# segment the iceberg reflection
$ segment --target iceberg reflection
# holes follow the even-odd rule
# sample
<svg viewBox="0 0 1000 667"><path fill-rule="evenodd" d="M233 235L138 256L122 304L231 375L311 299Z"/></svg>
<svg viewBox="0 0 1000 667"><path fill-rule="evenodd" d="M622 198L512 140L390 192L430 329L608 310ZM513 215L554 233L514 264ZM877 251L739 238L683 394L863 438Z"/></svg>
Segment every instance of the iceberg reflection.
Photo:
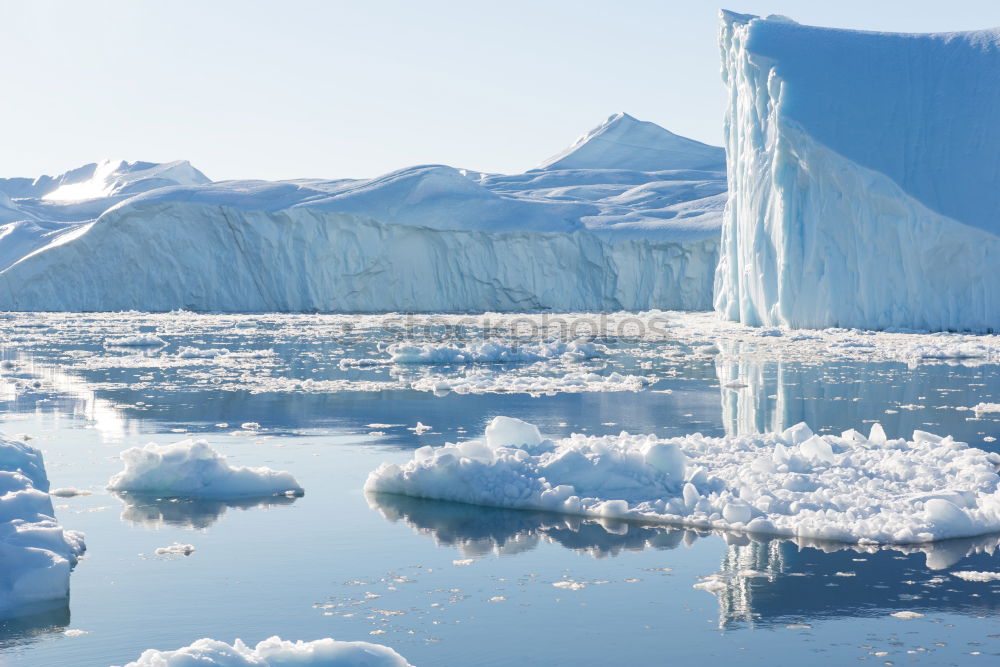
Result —
<svg viewBox="0 0 1000 667"><path fill-rule="evenodd" d="M54 604L43 610L37 608L19 609L16 616L11 617L7 616L0 620L0 650L10 649L32 643L41 639L46 635L61 634L70 625L70 614L69 601L65 600Z"/></svg>
<svg viewBox="0 0 1000 667"><path fill-rule="evenodd" d="M195 530L208 528L217 522L231 508L242 510L249 510L255 508L267 508L292 504L298 498L287 496L271 496L259 498L245 498L228 500L207 499L167 498L138 494L116 493L114 494L124 505L121 515L122 521L150 528L158 528L162 526L178 527Z"/></svg>
<svg viewBox="0 0 1000 667"><path fill-rule="evenodd" d="M456 549L466 558L480 558L491 554L510 555L530 550L545 542L599 558L648 549L667 550L691 545L700 538L721 537L724 543L719 570L701 578L700 587L718 596L720 628L740 624L764 625L833 617L875 616L902 610L931 611L978 615L1000 611L1000 582L970 582L949 573L957 570L1000 571L1000 534L910 546L865 546L823 541L758 538L736 533L713 533L619 521L596 520L541 512L501 509L384 494L368 494L369 505L391 521L403 521L419 534L432 537L439 545Z"/></svg>
<svg viewBox="0 0 1000 667"><path fill-rule="evenodd" d="M691 530L660 526L645 525L617 520L596 519L545 512L503 509L377 493L367 495L370 506L392 522L403 520L417 533L430 536L441 546L454 547L466 558L479 558L492 554L509 555L531 550L544 541L599 558L615 556L624 551L641 551L645 549L672 549L683 543L691 544L700 535Z"/></svg>

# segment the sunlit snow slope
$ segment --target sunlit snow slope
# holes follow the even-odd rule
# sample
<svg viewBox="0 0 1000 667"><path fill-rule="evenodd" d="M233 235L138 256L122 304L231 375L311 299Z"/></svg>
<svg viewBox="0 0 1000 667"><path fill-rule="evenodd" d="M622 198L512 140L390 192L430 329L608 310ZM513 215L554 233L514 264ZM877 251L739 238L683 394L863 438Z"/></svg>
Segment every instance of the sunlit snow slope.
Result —
<svg viewBox="0 0 1000 667"><path fill-rule="evenodd" d="M725 215L714 305L725 317L754 325L981 330L1000 330L1000 281L996 280L995 263L1000 254L1000 127L1000 30L939 34L893 34L827 29L799 25L783 17L762 18L723 12L720 36L724 79L730 93L725 129L731 197Z"/></svg>
<svg viewBox="0 0 1000 667"><path fill-rule="evenodd" d="M322 312L588 310L667 308L695 310L710 309L721 219L726 193L723 150L676 136L653 124L618 113L542 167L517 175L486 174L439 165L410 167L372 179L210 182L186 163L136 166L106 162L58 178L0 180L0 286L0 310L81 310L318 311Z"/></svg>

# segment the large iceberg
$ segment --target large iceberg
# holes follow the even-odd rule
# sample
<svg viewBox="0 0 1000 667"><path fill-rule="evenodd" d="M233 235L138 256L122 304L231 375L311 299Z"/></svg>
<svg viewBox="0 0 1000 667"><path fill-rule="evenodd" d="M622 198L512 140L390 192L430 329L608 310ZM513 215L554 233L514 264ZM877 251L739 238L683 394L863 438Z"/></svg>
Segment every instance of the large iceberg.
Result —
<svg viewBox="0 0 1000 667"><path fill-rule="evenodd" d="M210 182L186 163L146 166L111 163L86 167L82 174L36 180L0 180L0 310L66 310L70 311L147 310L346 312L441 312L710 309L719 231L726 196L724 152L618 113L560 155L523 174L499 175L432 165L407 168L372 179Z"/></svg>
<svg viewBox="0 0 1000 667"><path fill-rule="evenodd" d="M1000 330L1000 284L995 275L1000 229L1000 106L1000 30L937 34L894 34L828 29L800 25L784 17L759 17L723 12L720 36L724 77L729 97L725 128L730 198L725 214L714 305L725 317L753 325L784 325L807 328L840 327L981 330Z"/></svg>
<svg viewBox="0 0 1000 667"><path fill-rule="evenodd" d="M0 437L0 619L55 610L68 604L70 571L84 551L83 534L64 530L55 520L46 473L41 452L21 441Z"/></svg>

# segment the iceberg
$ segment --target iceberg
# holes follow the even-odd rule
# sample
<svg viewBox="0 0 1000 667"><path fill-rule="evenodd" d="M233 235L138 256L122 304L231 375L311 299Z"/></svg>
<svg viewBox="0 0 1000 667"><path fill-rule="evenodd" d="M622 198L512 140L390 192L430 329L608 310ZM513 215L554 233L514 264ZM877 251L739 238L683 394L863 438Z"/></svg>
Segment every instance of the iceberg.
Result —
<svg viewBox="0 0 1000 667"><path fill-rule="evenodd" d="M661 309L709 310L726 189L723 151L676 135L625 114L616 114L560 156L522 174L500 175L436 165L410 167L371 179L210 182L187 163L88 166L82 173L53 178L0 180L0 310L109 311L113 310L255 312L368 312L599 311Z"/></svg>
<svg viewBox="0 0 1000 667"><path fill-rule="evenodd" d="M64 530L55 519L42 455L40 451L20 441L0 437L0 619L43 613L64 608L68 602L70 573L85 549L83 535L79 532Z"/></svg>
<svg viewBox="0 0 1000 667"><path fill-rule="evenodd" d="M953 439L916 430L911 441L887 438L880 424L874 424L868 437L850 429L839 436L815 435L804 422L778 433L716 438L695 434L665 440L652 435L585 436L578 433L557 441L545 439L525 422L498 416L487 429L485 439L416 449L413 459L404 465L383 464L368 476L364 491L511 509L520 509L762 535L869 545L920 544L1000 532L1000 455L974 448Z"/></svg>
<svg viewBox="0 0 1000 667"><path fill-rule="evenodd" d="M278 635L258 643L253 649L238 639L231 645L212 639L200 639L190 645L177 650L165 651L150 649L143 652L137 661L128 663L125 667L184 667L197 664L207 667L266 667L272 665L295 666L354 667L412 667L401 655L387 646L362 641L348 642L326 638L309 642L282 640Z"/></svg>
<svg viewBox="0 0 1000 667"><path fill-rule="evenodd" d="M889 328L1000 331L1000 284L995 277L995 262L1000 253L1000 130L1000 89L994 84L1000 67L1000 30L934 34L890 34L803 26L781 16L763 18L723 11L720 35L723 78L729 90L724 134L731 197L725 211L715 292L715 309L726 318L757 326Z"/></svg>
<svg viewBox="0 0 1000 667"><path fill-rule="evenodd" d="M110 491L135 495L178 498L217 499L261 498L275 496L301 496L305 492L290 473L266 468L233 467L204 440L185 440L174 444L162 445L151 443L142 448L133 447L120 453L125 468L111 477L107 487Z"/></svg>

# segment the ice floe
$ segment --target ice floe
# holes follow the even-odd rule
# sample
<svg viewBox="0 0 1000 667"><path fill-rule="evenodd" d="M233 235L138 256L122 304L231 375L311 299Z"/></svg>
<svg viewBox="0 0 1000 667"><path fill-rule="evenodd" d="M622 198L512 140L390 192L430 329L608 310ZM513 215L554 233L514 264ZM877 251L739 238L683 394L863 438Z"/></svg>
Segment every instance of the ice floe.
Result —
<svg viewBox="0 0 1000 667"><path fill-rule="evenodd" d="M125 466L124 470L112 476L108 483L109 490L121 493L189 498L252 498L281 495L302 495L304 491L291 473L268 468L232 467L226 461L226 457L217 452L205 440L185 440L174 444L160 445L151 443L142 448L136 447L123 451L120 456Z"/></svg>
<svg viewBox="0 0 1000 667"><path fill-rule="evenodd" d="M481 363L514 363L535 362L550 359L560 359L570 361L591 359L605 356L609 349L603 345L583 340L545 342L516 344L500 339L488 339L461 344L448 343L440 344L421 344L399 343L390 345L387 349L393 363L454 364Z"/></svg>
<svg viewBox="0 0 1000 667"><path fill-rule="evenodd" d="M916 431L912 440L889 439L877 423L867 437L851 429L840 436L816 435L803 423L779 433L714 439L697 434L668 439L622 433L616 436L590 437L578 434L541 446L534 432L515 422L494 421L492 438L418 449L406 465L384 464L370 474L364 490L498 507L540 510L761 534L865 544L917 544L1000 531L1000 456L942 436Z"/></svg>

